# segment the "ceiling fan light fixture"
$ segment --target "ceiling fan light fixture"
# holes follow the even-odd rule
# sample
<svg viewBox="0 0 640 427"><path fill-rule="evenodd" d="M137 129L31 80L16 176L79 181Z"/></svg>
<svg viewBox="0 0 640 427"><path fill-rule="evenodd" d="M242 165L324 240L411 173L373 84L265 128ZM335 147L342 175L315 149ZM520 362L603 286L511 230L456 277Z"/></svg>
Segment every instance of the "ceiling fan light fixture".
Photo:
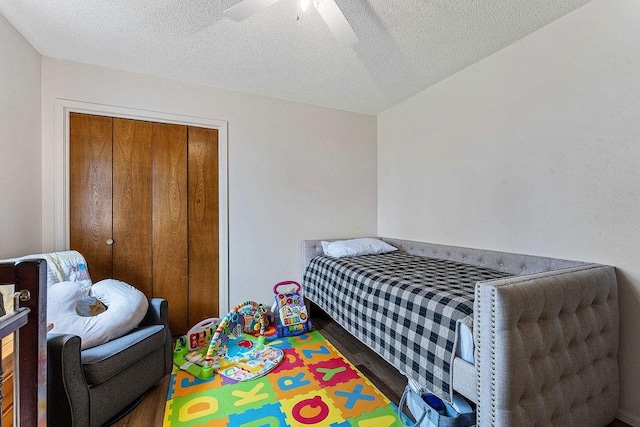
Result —
<svg viewBox="0 0 640 427"><path fill-rule="evenodd" d="M334 0L296 0L296 19L300 19L300 11L311 1L334 36L336 40L345 46L350 47L357 43L359 40L353 29ZM234 6L225 10L222 15L236 21L241 21L263 9L278 1L279 0L242 0Z"/></svg>

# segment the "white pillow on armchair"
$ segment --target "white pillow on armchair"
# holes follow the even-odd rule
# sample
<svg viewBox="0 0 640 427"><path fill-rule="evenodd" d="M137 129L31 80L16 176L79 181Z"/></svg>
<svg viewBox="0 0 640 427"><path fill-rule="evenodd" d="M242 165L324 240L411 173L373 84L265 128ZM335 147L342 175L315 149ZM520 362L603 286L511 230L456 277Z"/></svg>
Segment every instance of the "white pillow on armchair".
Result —
<svg viewBox="0 0 640 427"><path fill-rule="evenodd" d="M127 334L140 323L146 314L148 307L148 300L144 294L132 286L120 281L112 279L106 279L92 285L90 289L90 295L102 302L108 309L96 315L87 317L80 315L77 309L79 300L86 296L85 289L82 283L65 281L56 283L48 288L47 305L47 312L48 322L53 324L52 333L67 333L81 336L81 350L96 346Z"/></svg>

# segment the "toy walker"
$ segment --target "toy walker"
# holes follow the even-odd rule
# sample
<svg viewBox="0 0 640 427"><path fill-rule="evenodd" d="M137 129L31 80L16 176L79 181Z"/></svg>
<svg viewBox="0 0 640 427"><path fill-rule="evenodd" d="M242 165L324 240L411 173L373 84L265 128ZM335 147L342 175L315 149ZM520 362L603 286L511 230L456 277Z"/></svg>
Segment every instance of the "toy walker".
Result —
<svg viewBox="0 0 640 427"><path fill-rule="evenodd" d="M202 380L210 379L215 372L237 381L244 381L254 379L266 374L276 367L284 357L282 350L266 345L265 326L266 328L265 310L257 303L249 301L236 305L218 324L217 319L207 319L194 326L187 335L177 340L173 356L174 363L181 369ZM245 334L245 331L256 331L260 333L258 337ZM215 325L215 333L211 333Z"/></svg>
<svg viewBox="0 0 640 427"><path fill-rule="evenodd" d="M276 328L278 337L298 335L312 330L312 324L308 317L308 315L301 292L301 288L300 284L294 281L284 281L276 284L273 289L275 296L275 304L278 310L280 323ZM291 285L295 286L295 290L291 291L289 290L284 293L280 293L278 289L287 285Z"/></svg>

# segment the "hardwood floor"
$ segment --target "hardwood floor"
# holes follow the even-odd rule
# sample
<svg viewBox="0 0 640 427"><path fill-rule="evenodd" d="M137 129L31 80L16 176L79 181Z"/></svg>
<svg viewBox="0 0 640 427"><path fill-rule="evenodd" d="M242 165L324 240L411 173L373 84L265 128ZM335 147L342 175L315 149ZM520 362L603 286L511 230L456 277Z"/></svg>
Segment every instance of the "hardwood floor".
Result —
<svg viewBox="0 0 640 427"><path fill-rule="evenodd" d="M141 402L135 409L125 416L111 425L121 427L154 427L163 425L166 398L169 385L170 375L168 375L151 389L146 394Z"/></svg>
<svg viewBox="0 0 640 427"><path fill-rule="evenodd" d="M407 383L403 375L374 352L359 341L315 307L312 311L313 327L319 331L360 371L393 402L397 405ZM148 392L140 404L126 416L112 425L118 427L151 427L162 426L166 397L169 385L169 375ZM626 423L616 420L606 427L630 427Z"/></svg>

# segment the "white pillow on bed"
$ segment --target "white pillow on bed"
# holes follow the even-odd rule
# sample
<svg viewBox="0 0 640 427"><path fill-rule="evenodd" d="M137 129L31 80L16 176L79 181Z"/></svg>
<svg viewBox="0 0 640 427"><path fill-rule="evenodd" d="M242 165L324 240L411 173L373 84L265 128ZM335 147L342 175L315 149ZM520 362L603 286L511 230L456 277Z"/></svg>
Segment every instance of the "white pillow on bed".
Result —
<svg viewBox="0 0 640 427"><path fill-rule="evenodd" d="M333 257L344 257L365 255L380 254L395 251L398 249L397 248L381 240L372 238L357 238L359 239L342 240L330 242L324 241L321 242L324 254Z"/></svg>
<svg viewBox="0 0 640 427"><path fill-rule="evenodd" d="M102 344L126 334L139 324L146 314L148 307L148 300L144 294L132 286L120 281L111 279L106 279L91 285L90 295L98 299L106 306L107 310L94 316L86 317L80 315L76 309L79 300L86 296L83 286L77 282L59 282L48 288L47 303L47 312L48 322L53 323L52 333L66 333L81 336L81 350Z"/></svg>

